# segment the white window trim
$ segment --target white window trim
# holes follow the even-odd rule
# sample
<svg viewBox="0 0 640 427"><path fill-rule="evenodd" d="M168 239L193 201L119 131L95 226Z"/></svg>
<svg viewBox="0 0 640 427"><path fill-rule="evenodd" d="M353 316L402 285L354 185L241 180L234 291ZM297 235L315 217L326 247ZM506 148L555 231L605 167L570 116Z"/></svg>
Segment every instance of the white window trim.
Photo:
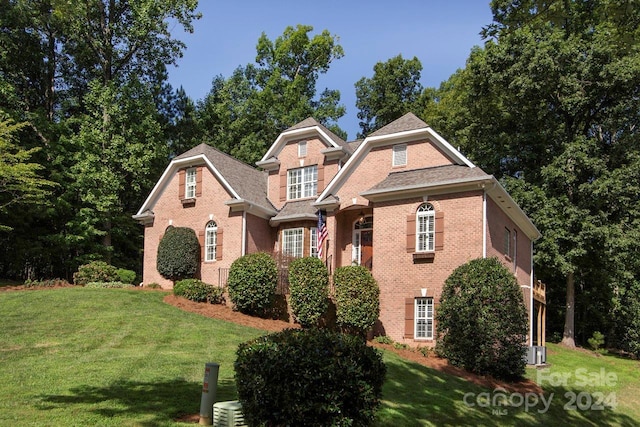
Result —
<svg viewBox="0 0 640 427"><path fill-rule="evenodd" d="M416 243L415 247L417 252L422 253L435 251L435 209L431 203L423 203L418 208L416 214ZM427 231L420 231L420 222L422 218L426 218L427 224ZM420 236L426 236L426 248L422 248L420 242ZM429 223L434 226L429 227ZM428 218L432 218L431 222Z"/></svg>
<svg viewBox="0 0 640 427"><path fill-rule="evenodd" d="M300 168L290 169L287 172L287 200L293 200L314 197L317 195L317 165L313 165Z"/></svg>
<svg viewBox="0 0 640 427"><path fill-rule="evenodd" d="M414 339L419 340L434 340L434 301L433 297L422 297L420 298L416 298L414 302ZM425 336L419 336L419 327L420 322L424 322L425 332ZM421 305L420 302L424 302L424 316L420 316L419 306ZM430 324L430 330L428 329Z"/></svg>
<svg viewBox="0 0 640 427"><path fill-rule="evenodd" d="M206 226L205 231L205 262L212 262L216 261L217 239L217 225L214 221L210 221Z"/></svg>
<svg viewBox="0 0 640 427"><path fill-rule="evenodd" d="M397 144L392 147L392 153L393 151L392 160L392 167L401 166L407 166L407 144Z"/></svg>
<svg viewBox="0 0 640 427"><path fill-rule="evenodd" d="M196 198L197 176L197 168L187 168L185 175L185 198L187 199Z"/></svg>
<svg viewBox="0 0 640 427"><path fill-rule="evenodd" d="M511 257L511 243L512 245L511 238L511 230L508 228L506 226L504 230L503 247L504 256Z"/></svg>
<svg viewBox="0 0 640 427"><path fill-rule="evenodd" d="M302 257L304 254L304 228L299 227L297 228L291 228L282 230L282 254L287 255L294 257ZM299 248L294 246L292 251L287 251L287 246L294 242L289 240L294 239L299 239Z"/></svg>

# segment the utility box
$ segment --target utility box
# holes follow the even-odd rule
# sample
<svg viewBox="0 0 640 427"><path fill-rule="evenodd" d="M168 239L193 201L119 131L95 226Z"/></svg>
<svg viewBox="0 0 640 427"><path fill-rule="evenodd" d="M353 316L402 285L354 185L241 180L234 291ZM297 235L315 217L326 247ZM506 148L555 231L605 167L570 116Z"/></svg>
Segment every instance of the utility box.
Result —
<svg viewBox="0 0 640 427"><path fill-rule="evenodd" d="M532 365L541 365L546 364L546 346L529 346L527 350L526 361L527 359L527 364Z"/></svg>
<svg viewBox="0 0 640 427"><path fill-rule="evenodd" d="M239 401L226 401L222 402L218 402L213 405L213 427L244 427L248 425L245 423L241 405Z"/></svg>

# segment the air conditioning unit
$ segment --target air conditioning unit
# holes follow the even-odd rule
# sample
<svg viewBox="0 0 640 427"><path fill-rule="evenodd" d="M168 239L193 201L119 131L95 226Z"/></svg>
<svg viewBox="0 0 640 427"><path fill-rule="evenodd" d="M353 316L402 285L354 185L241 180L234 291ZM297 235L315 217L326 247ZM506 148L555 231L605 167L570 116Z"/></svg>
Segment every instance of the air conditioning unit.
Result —
<svg viewBox="0 0 640 427"><path fill-rule="evenodd" d="M236 400L237 401L226 401L213 403L213 427L246 427L247 425L244 420L242 409L240 402Z"/></svg>

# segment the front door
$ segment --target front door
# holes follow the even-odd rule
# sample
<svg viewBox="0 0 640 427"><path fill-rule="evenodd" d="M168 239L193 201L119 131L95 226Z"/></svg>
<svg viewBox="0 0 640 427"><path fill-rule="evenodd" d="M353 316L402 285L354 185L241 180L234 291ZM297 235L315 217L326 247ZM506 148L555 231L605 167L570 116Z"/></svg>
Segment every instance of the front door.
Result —
<svg viewBox="0 0 640 427"><path fill-rule="evenodd" d="M370 270L372 269L373 246L372 243L372 230L361 230L361 264Z"/></svg>
<svg viewBox="0 0 640 427"><path fill-rule="evenodd" d="M373 216L367 216L362 218L354 223L353 242L352 240L353 252L353 262L358 265L362 265L370 270L372 269L373 255L373 246L372 242L373 238Z"/></svg>

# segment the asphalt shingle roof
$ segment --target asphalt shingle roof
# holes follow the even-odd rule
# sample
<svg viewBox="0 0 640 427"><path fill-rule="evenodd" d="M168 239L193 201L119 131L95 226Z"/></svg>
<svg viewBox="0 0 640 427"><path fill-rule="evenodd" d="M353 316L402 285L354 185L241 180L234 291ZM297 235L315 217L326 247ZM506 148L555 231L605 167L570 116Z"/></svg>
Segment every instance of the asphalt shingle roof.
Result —
<svg viewBox="0 0 640 427"><path fill-rule="evenodd" d="M267 197L267 185L268 173L252 167L226 154L219 150L204 143L203 143L176 157L176 160L200 155L204 155L214 166L228 183L238 194L243 199L268 209L275 209Z"/></svg>
<svg viewBox="0 0 640 427"><path fill-rule="evenodd" d="M412 113L407 113L405 115L372 133L367 136L370 137L386 135L407 131L426 128L430 127L427 124Z"/></svg>

